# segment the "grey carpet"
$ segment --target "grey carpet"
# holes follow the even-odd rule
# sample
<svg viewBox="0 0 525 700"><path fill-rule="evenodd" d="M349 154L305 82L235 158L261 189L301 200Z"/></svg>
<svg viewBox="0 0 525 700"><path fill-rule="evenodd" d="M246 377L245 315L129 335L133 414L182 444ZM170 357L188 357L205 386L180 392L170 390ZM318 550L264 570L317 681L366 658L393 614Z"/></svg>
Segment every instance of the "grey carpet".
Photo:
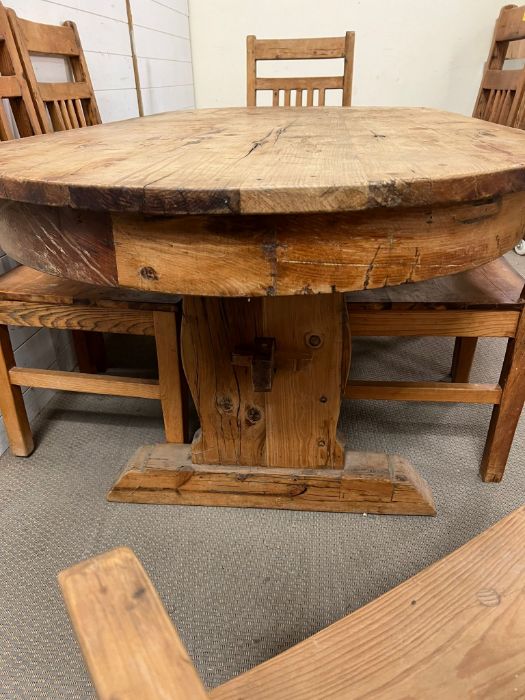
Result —
<svg viewBox="0 0 525 700"><path fill-rule="evenodd" d="M108 504L104 496L120 469L137 446L162 439L160 413L154 402L65 394L52 401L35 425L38 448L32 457L23 461L6 454L0 459L0 694L2 700L37 698L93 699L93 693L56 584L56 573L75 562L119 545L129 545L144 563L203 678L212 687L287 648L356 609L453 550L525 501L524 464L524 419L519 427L504 481L499 485L483 485L476 474L491 408L477 406L367 402L344 403L340 431L349 445L356 449L396 452L410 458L432 486L439 513L436 518L348 515L276 511ZM443 378L448 370L452 344L448 339L380 339L354 342L354 377ZM472 379L497 381L503 348L501 341L481 341Z"/></svg>

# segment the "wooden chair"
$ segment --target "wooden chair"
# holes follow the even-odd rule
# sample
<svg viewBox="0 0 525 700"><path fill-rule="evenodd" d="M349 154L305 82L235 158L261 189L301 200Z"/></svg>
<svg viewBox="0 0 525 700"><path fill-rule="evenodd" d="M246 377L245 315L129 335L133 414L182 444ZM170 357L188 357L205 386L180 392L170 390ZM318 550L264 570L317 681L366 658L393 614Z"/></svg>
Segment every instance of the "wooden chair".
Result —
<svg viewBox="0 0 525 700"><path fill-rule="evenodd" d="M525 397L525 280L502 258L470 271L418 283L347 294L349 318L353 336L449 336L456 337L451 373L453 382L414 382L348 381L344 397L352 399L481 403L494 405L481 467L483 481L498 481L502 478ZM469 377L478 337L509 338L499 384L470 384Z"/></svg>
<svg viewBox="0 0 525 700"><path fill-rule="evenodd" d="M183 411L180 392L176 318L176 298L123 293L118 290L94 287L54 277L21 266L0 277L0 408L12 452L19 456L27 456L33 451L33 440L20 387L25 386L123 396L133 396L161 400L167 442L184 442ZM4 104L0 99L0 140L13 139L17 130L20 136L36 135L58 128L70 128L99 122L98 110L74 25L68 23L62 28L20 21L12 11L7 12L0 2L0 97L9 101L12 114L7 113ZM159 371L159 381L88 374L95 371L93 349L101 350L89 339L101 337L102 332L147 335L155 336ZM16 367L7 325L69 329L72 333L81 373L73 373ZM48 85L36 82L28 54L32 52L65 54L71 59L73 74L82 78L82 82ZM11 27L15 32L24 62L25 75L16 50ZM24 77L29 76L33 103Z"/></svg>
<svg viewBox="0 0 525 700"><path fill-rule="evenodd" d="M181 395L176 307L176 298L97 287L51 276L24 266L20 266L0 277L0 407L12 451L16 456L28 456L34 447L20 386L161 400L167 442L184 442L183 419L184 413ZM17 367L9 337L7 325L155 336L159 376L159 381L107 375Z"/></svg>
<svg viewBox="0 0 525 700"><path fill-rule="evenodd" d="M519 55L514 49L525 37L525 6L508 5L503 7L497 20L489 53L473 113L473 117L509 126L520 128L525 127L525 104L524 100L525 82L525 73L524 69L504 70L505 61L509 58L513 58Z"/></svg>
<svg viewBox="0 0 525 700"><path fill-rule="evenodd" d="M43 132L67 130L101 123L100 116L90 77L76 26L73 22L66 22L61 26L46 25L18 18L13 9L8 9L7 13L24 72L40 123ZM66 82L47 83L38 81L36 76L31 58L33 54L64 57L71 79Z"/></svg>
<svg viewBox="0 0 525 700"><path fill-rule="evenodd" d="M280 96L283 92L285 106L291 106L293 92L295 91L295 106L302 106L305 99L307 106L313 106L317 100L317 106L324 106L326 90L342 90L342 106L351 106L355 32L347 32L344 37L329 38L261 40L252 35L247 37L247 106L256 106L257 93L261 91L273 91L273 106L279 106ZM344 59L344 70L342 76L322 77L257 77L257 62L270 60L323 59L338 59Z"/></svg>
<svg viewBox="0 0 525 700"><path fill-rule="evenodd" d="M349 382L345 394L347 398L410 401L444 401L495 404L481 465L481 475L484 481L496 482L502 479L515 432L525 399L525 352L524 279L512 270L503 258L476 270L428 282L349 294L347 298L353 336L394 336L457 336L451 370L453 384L421 382ZM525 38L525 8L511 5L503 8L498 19L473 116L504 125L523 128L525 124L525 70L504 70L505 59L513 43ZM499 383L494 386L468 384L478 337L507 337L509 341Z"/></svg>
<svg viewBox="0 0 525 700"><path fill-rule="evenodd" d="M368 698L398 700L409 697L450 699L472 697L501 698L522 697L525 692L525 630L523 572L525 568L525 511L522 507L453 553L367 605L288 650L207 693L159 597L139 561L128 548L120 548L73 566L59 575L59 582L84 657L100 700L124 697L130 700L151 700L159 698L233 700L317 700L323 698Z"/></svg>

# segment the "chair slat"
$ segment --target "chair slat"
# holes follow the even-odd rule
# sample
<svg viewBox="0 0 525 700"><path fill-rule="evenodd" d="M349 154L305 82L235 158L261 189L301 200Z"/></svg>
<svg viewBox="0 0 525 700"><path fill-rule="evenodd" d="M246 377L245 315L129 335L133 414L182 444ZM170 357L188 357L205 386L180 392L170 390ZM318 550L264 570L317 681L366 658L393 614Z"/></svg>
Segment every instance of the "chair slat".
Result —
<svg viewBox="0 0 525 700"><path fill-rule="evenodd" d="M255 60L309 59L330 58L344 58L345 54L345 37L333 37L329 38L297 39L255 40Z"/></svg>
<svg viewBox="0 0 525 700"><path fill-rule="evenodd" d="M78 56L78 48L74 33L70 26L59 26L42 24L18 18L18 26L23 34L25 46L30 53L55 55L74 56Z"/></svg>
<svg viewBox="0 0 525 700"><path fill-rule="evenodd" d="M74 102L76 109L76 111L80 127L84 127L87 125L83 109L82 103L80 99L75 99Z"/></svg>
<svg viewBox="0 0 525 700"><path fill-rule="evenodd" d="M80 126L76 113L74 103L72 100L66 100L66 106L72 128L79 128Z"/></svg>

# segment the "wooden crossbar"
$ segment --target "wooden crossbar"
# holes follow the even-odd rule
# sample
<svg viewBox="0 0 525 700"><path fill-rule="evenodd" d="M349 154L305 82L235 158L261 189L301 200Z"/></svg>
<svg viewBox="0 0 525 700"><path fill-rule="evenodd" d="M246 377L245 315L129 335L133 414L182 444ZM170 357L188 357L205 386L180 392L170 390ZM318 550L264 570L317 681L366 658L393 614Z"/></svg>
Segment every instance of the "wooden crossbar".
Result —
<svg viewBox="0 0 525 700"><path fill-rule="evenodd" d="M347 383L344 393L345 398L353 399L437 402L489 404L495 405L500 403L502 391L498 384L450 383L435 382L369 381L351 380Z"/></svg>
<svg viewBox="0 0 525 700"><path fill-rule="evenodd" d="M51 389L65 391L100 394L127 397L133 397L151 399L160 399L159 383L155 380L139 378L135 378L62 371L14 367L8 371L11 383L17 386Z"/></svg>

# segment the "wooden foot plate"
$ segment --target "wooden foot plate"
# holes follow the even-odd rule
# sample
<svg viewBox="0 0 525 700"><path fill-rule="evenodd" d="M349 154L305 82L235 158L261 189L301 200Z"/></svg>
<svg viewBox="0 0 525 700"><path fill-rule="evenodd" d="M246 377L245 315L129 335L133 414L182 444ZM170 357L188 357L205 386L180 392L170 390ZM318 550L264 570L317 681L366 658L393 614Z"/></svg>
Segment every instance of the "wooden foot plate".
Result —
<svg viewBox="0 0 525 700"><path fill-rule="evenodd" d="M370 453L346 452L344 469L302 469L191 464L191 445L159 444L139 448L108 494L108 500L118 502L265 508L316 511L414 515L435 515L436 511L429 486L420 476L409 462L398 456Z"/></svg>

